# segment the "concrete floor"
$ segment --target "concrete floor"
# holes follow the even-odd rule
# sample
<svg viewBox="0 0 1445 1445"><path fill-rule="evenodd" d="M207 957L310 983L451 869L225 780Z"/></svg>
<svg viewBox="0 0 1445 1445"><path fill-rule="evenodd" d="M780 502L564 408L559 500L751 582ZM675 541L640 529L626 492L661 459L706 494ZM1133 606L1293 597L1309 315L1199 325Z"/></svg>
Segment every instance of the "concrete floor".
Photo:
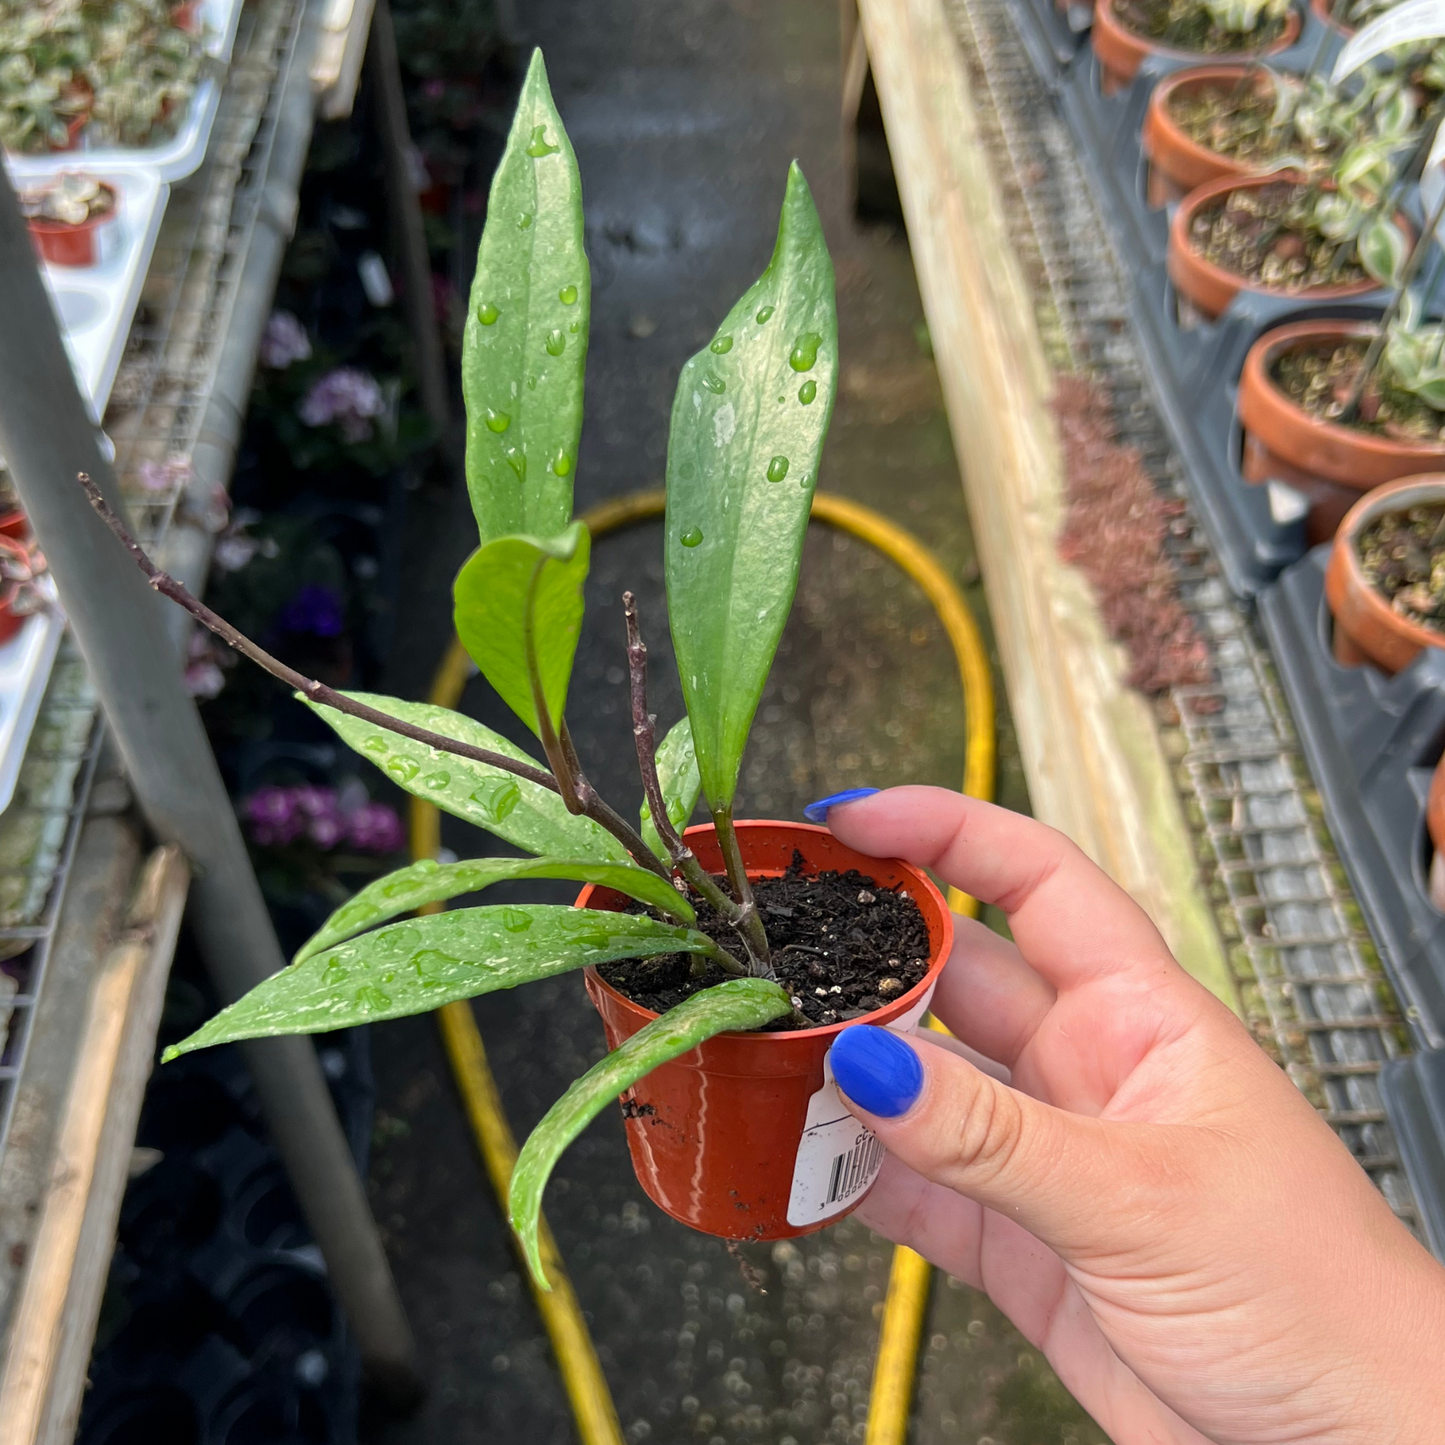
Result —
<svg viewBox="0 0 1445 1445"><path fill-rule="evenodd" d="M668 414L679 367L768 260L788 159L799 157L823 216L838 271L843 383L819 485L877 507L934 546L983 615L973 546L906 242L896 228L857 226L847 211L839 134L836 0L535 0L522 8L529 40L541 45L583 171L595 289L587 413L577 477L577 507L662 481ZM766 1280L754 1288L724 1247L661 1216L632 1177L618 1116L606 1112L566 1154L545 1204L584 1307L629 1441L837 1445L860 1440L890 1248L853 1222L794 1243L745 1249ZM575 1438L561 1385L451 1083L432 1020L417 1017L373 1030L379 1102L371 1191L431 1378L431 1397L412 1422L369 1422L369 1439L389 1445L510 1441L562 1445ZM936 619L912 583L859 543L814 529L799 595L744 766L742 815L799 817L805 801L845 786L923 781L957 787L962 771L962 705L953 657ZM912 1439L920 1445L1095 1445L1105 1439L986 1299L940 1276L931 1301ZM615 803L635 806L639 793L626 716L620 590L638 592L653 659L653 704L665 726L682 714L663 609L660 527L647 524L598 542L568 716L591 778ZM575 978L478 1001L475 1009L514 1129L521 1136L603 1048L602 1031ZM403 697L423 696L450 629L449 581L476 537L461 489L451 496L419 494L406 544L409 587L388 686ZM1028 804L1005 709L1001 725L1001 801ZM520 739L518 730L484 683L472 683L464 707ZM491 839L446 819L444 841L462 857L492 851Z"/></svg>

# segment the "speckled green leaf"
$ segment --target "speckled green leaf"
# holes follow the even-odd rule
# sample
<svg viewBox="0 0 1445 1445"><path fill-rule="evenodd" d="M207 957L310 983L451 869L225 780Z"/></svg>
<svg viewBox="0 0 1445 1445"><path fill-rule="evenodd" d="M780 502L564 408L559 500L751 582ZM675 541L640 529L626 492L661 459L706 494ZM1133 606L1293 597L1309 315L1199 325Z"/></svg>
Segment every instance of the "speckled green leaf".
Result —
<svg viewBox="0 0 1445 1445"><path fill-rule="evenodd" d="M759 978L730 980L696 994L648 1024L573 1083L532 1132L521 1151L510 1182L509 1207L512 1226L522 1244L535 1280L544 1289L551 1288L542 1267L537 1237L542 1194L554 1165L566 1148L606 1104L659 1065L690 1051L705 1040L723 1032L756 1028L791 1011L791 1000L778 984Z"/></svg>
<svg viewBox="0 0 1445 1445"><path fill-rule="evenodd" d="M367 886L334 912L294 956L297 963L377 925L427 904L482 890L498 882L537 879L561 879L595 884L614 889L663 912L691 922L696 918L692 905L662 878L638 866L551 858L524 859L486 858L442 864L429 859L420 860Z"/></svg>
<svg viewBox="0 0 1445 1445"><path fill-rule="evenodd" d="M656 751L656 765L668 815L675 829L681 830L691 816L700 791L700 782L690 724L686 717L671 728ZM641 835L651 850L666 863L670 861L668 853L657 832L648 804L644 802L641 808Z"/></svg>
<svg viewBox="0 0 1445 1445"><path fill-rule="evenodd" d="M718 947L702 933L661 923L648 916L576 909L562 904L473 908L433 914L395 924L322 951L273 975L165 1053L166 1060L186 1052L238 1039L321 1032L428 1011L446 1003L512 987L595 964L672 952L715 953Z"/></svg>
<svg viewBox="0 0 1445 1445"><path fill-rule="evenodd" d="M795 593L801 550L836 385L838 349L833 270L814 203L796 163L789 172L776 246L767 270L729 313L710 346L685 363L674 403L668 456L665 560L671 629L704 792L713 809L730 807L747 735Z"/></svg>
<svg viewBox="0 0 1445 1445"><path fill-rule="evenodd" d="M626 850L611 834L586 817L569 814L557 793L502 770L434 749L299 696L352 747L404 789L530 853L601 861L628 862ZM540 768L544 765L486 726L448 708L352 691L349 696L401 720Z"/></svg>
<svg viewBox="0 0 1445 1445"><path fill-rule="evenodd" d="M462 383L467 412L466 475L482 543L511 533L550 537L570 522L573 478L582 420L583 386L590 308L590 271L585 253L581 185L575 155L553 102L540 51L533 53L505 151L493 178L463 336Z"/></svg>
<svg viewBox="0 0 1445 1445"><path fill-rule="evenodd" d="M578 521L554 538L501 537L478 549L461 568L454 585L456 631L465 648L503 700L532 730L540 735L532 677L534 663L553 732L560 726L584 611L583 586L589 566L590 532Z"/></svg>

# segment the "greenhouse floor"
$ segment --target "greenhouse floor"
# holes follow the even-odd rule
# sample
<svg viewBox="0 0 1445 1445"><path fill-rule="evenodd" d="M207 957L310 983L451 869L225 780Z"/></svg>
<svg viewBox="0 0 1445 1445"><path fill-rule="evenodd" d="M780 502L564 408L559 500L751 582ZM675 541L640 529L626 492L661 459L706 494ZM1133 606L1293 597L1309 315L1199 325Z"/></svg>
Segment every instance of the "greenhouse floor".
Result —
<svg viewBox="0 0 1445 1445"><path fill-rule="evenodd" d="M583 172L595 288L586 428L578 471L577 507L660 483L676 372L768 259L787 161L799 158L821 207L838 271L843 383L819 485L877 508L934 547L984 616L973 545L906 240L900 225L852 221L838 118L840 86L836 0L700 0L668 5L541 0L526 7L527 40L541 45ZM662 1217L634 1181L617 1115L607 1112L563 1158L545 1206L584 1308L628 1440L842 1444L860 1439L890 1247L853 1222L791 1244L727 1249ZM432 1019L416 1017L372 1030L379 1098L371 1194L429 1373L430 1397L414 1420L367 1426L375 1442L520 1440L559 1445L576 1438L557 1371L471 1138ZM915 781L958 786L963 764L963 719L955 662L941 628L913 584L860 543L814 529L794 613L745 764L744 815L797 817L807 801L842 787ZM1104 1439L1042 1362L982 1296L940 1276L929 1309L913 1440L1092 1445ZM595 781L613 799L638 795L625 698L620 591L636 590L654 662L653 703L665 725L681 714L662 608L660 524L644 524L598 543L588 590L588 619L570 700L577 745ZM600 1025L574 979L477 1001L476 1013L513 1127L520 1136L604 1048ZM409 586L386 690L422 697L450 632L449 582L474 533L463 492L417 495L407 545ZM1005 709L1001 727L1000 801L1028 806ZM482 682L472 682L463 706L504 731L512 724ZM487 851L487 838L445 819L444 843L461 856Z"/></svg>

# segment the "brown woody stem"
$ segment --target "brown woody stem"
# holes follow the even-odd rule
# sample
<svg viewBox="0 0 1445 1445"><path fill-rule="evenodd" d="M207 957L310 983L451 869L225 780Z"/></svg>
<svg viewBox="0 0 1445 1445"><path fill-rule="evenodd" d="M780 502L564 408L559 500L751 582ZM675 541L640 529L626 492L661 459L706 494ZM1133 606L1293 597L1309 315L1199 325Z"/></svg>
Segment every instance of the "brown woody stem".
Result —
<svg viewBox="0 0 1445 1445"><path fill-rule="evenodd" d="M310 679L276 659L189 592L179 581L157 568L86 473L77 476L94 510L125 546L153 589L177 604L236 651L312 701L434 749L490 766L559 793L558 780L549 772L499 753L459 741L407 722L359 702L314 679ZM598 797L583 780L590 802L582 811L618 839L637 863L664 878L670 875L634 830Z"/></svg>

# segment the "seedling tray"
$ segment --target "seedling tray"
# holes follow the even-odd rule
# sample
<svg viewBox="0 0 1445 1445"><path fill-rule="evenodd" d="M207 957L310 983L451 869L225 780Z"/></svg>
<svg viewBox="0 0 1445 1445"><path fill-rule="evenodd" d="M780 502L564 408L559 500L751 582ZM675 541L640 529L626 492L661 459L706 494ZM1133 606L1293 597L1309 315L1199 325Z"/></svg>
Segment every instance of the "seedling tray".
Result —
<svg viewBox="0 0 1445 1445"><path fill-rule="evenodd" d="M1261 596L1259 610L1312 773L1323 799L1327 822L1417 1044L1424 1049L1445 1046L1445 918L1429 901L1427 881L1431 850L1424 818L1432 771L1445 745L1445 649L1427 649L1408 667L1391 679L1370 665L1350 669L1335 662L1331 649L1332 620L1322 591L1328 546L1315 549Z"/></svg>
<svg viewBox="0 0 1445 1445"><path fill-rule="evenodd" d="M1427 1243L1438 1258L1445 1259L1445 1051L1431 1051L1393 1060L1381 1073L1381 1092L1418 1208Z"/></svg>

